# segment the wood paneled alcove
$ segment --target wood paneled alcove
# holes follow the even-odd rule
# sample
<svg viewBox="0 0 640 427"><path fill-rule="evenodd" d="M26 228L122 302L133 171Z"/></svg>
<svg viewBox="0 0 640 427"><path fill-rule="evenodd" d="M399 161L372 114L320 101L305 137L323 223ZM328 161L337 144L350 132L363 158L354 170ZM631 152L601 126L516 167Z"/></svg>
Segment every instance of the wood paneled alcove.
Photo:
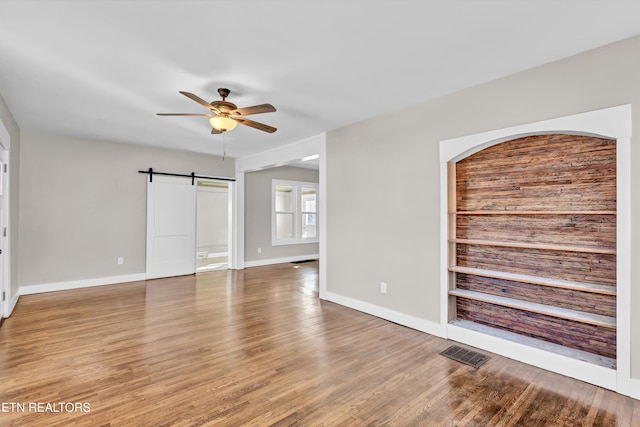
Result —
<svg viewBox="0 0 640 427"><path fill-rule="evenodd" d="M449 321L468 327L515 334L531 346L543 342L561 346L571 355L607 366L615 367L616 351L616 140L582 135L551 134L524 137L497 144L449 165L449 266L450 273Z"/></svg>

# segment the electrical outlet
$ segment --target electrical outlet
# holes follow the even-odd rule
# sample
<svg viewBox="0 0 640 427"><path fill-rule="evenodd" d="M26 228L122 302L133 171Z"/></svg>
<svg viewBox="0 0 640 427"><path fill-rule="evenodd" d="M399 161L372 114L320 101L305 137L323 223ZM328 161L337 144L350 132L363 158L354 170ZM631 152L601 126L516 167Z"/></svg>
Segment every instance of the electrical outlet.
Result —
<svg viewBox="0 0 640 427"><path fill-rule="evenodd" d="M259 247L258 246L257 251L260 255L261 251L261 248Z"/></svg>
<svg viewBox="0 0 640 427"><path fill-rule="evenodd" d="M385 282L381 282L380 285L380 292L384 294L388 293L387 292L387 283Z"/></svg>
<svg viewBox="0 0 640 427"><path fill-rule="evenodd" d="M118 257L117 262L118 265L123 265L124 263L124 258L122 257Z"/></svg>

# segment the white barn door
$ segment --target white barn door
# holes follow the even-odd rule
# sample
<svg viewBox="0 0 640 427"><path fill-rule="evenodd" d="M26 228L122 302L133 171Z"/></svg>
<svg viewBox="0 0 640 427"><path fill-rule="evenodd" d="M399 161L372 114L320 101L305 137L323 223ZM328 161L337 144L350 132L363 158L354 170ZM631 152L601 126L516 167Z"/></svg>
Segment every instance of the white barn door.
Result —
<svg viewBox="0 0 640 427"><path fill-rule="evenodd" d="M196 273L196 186L191 184L190 179L169 176L153 175L152 182L147 183L147 251L146 274L148 279L155 278L185 275Z"/></svg>

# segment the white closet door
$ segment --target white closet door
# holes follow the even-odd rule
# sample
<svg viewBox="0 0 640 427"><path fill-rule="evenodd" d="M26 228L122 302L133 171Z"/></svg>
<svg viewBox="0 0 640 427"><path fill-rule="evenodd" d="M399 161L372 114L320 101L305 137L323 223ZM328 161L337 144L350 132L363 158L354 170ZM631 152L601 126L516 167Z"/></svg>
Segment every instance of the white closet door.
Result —
<svg viewBox="0 0 640 427"><path fill-rule="evenodd" d="M147 264L146 268L147 278L157 278L193 274L196 269L196 186L191 184L191 180L184 178L154 175L152 182L148 182L147 195Z"/></svg>

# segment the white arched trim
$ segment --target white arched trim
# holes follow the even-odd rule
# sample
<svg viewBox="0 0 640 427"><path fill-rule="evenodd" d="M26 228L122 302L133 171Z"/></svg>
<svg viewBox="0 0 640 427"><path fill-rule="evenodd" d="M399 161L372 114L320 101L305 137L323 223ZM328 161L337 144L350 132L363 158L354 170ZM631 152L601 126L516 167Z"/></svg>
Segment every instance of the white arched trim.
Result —
<svg viewBox="0 0 640 427"><path fill-rule="evenodd" d="M631 336L630 271L631 267L630 250L631 225L630 218L631 173L630 160L630 147L632 124L631 104L614 107L492 131L441 141L440 147L441 271L441 324L445 328L447 338L483 349L545 369L578 379L637 398L640 396L639 381L631 379ZM448 290L449 286L448 259L448 214L447 210L448 190L447 162L456 162L483 149L510 140L531 135L551 133L566 133L598 136L616 139L617 171L617 369L606 368L561 355L448 324Z"/></svg>

